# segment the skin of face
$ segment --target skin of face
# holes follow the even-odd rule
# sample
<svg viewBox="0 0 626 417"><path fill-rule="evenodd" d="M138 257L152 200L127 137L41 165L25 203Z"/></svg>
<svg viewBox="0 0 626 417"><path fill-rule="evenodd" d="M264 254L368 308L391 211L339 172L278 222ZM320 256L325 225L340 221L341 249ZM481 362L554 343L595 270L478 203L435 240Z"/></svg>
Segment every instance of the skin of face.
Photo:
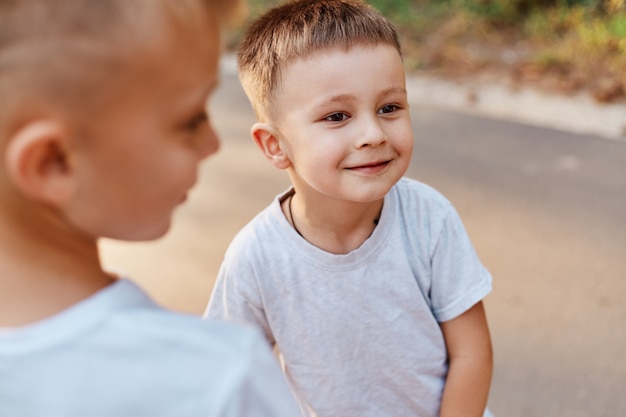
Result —
<svg viewBox="0 0 626 417"><path fill-rule="evenodd" d="M413 137L406 91L404 67L399 53L390 45L356 46L346 50L340 49L318 52L306 58L297 60L289 64L282 73L280 88L275 97L274 126L280 147L288 162L288 171L297 193L310 204L317 202L328 208L333 202L380 203L386 193L405 173L409 165L413 147Z"/></svg>
<svg viewBox="0 0 626 417"><path fill-rule="evenodd" d="M218 81L219 34L216 28L204 38L195 33L196 39L184 39L180 42L168 42L151 53L136 56L134 75L130 77L116 103L94 117L88 129L88 139L78 141L71 153L71 167L76 171L77 183L75 196L66 209L66 218L87 236L131 240L147 240L160 237L169 229L173 210L186 200L188 192L196 184L198 168L201 161L218 150L219 141L208 119L207 99Z"/></svg>

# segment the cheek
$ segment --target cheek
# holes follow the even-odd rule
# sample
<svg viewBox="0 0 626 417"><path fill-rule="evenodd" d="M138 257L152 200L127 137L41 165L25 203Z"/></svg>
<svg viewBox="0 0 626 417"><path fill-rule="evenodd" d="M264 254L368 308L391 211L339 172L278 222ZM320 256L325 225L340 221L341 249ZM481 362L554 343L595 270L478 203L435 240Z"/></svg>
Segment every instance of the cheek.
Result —
<svg viewBox="0 0 626 417"><path fill-rule="evenodd" d="M186 192L196 181L197 171L197 167L196 160L192 157L191 153L183 150L172 150L161 159L155 158L145 163L141 170L134 170L138 180L134 181L136 187L142 188L144 192L148 193L158 200L160 196L167 198L173 193L178 194Z"/></svg>
<svg viewBox="0 0 626 417"><path fill-rule="evenodd" d="M116 198L131 211L130 207L135 207L132 212L139 208L143 210L160 210L162 205L176 198L185 193L195 180L195 167L186 153L176 149L160 149L153 144L142 152L134 152L130 151L125 155L119 155L116 161L111 163L107 176L101 180L107 184L101 184L101 188L106 189L110 198Z"/></svg>
<svg viewBox="0 0 626 417"><path fill-rule="evenodd" d="M348 132L337 130L331 130L312 125L308 122L300 122L301 126L306 124L307 128L298 128L292 124L283 128L282 135L287 140L283 140L283 149L297 169L302 172L306 171L318 176L323 173L323 169L333 168L339 165L348 153L350 144L346 140L351 136Z"/></svg>
<svg viewBox="0 0 626 417"><path fill-rule="evenodd" d="M336 149L336 147L324 146L318 146L314 147L309 147L300 151L295 163L297 169L307 173L310 176L314 178L328 175L338 166L339 166L343 158L343 153Z"/></svg>
<svg viewBox="0 0 626 417"><path fill-rule="evenodd" d="M414 142L412 127L410 121L397 125L393 132L394 142L396 149L405 153L412 153Z"/></svg>
<svg viewBox="0 0 626 417"><path fill-rule="evenodd" d="M304 147L300 152L310 161L310 164L318 164L323 165L336 164L342 160L351 150L352 142L352 133L346 130L338 130L332 131L321 129L311 133L308 137Z"/></svg>

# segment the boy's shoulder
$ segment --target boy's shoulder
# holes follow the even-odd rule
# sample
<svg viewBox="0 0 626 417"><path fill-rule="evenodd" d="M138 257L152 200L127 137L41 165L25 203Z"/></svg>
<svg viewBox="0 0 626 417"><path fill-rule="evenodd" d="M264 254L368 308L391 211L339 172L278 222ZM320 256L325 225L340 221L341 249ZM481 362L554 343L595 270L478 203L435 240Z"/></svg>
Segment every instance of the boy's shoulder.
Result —
<svg viewBox="0 0 626 417"><path fill-rule="evenodd" d="M0 367L6 382L0 381L0 398L11 393L11 404L25 415L67 416L72 415L132 415L141 406L141 415L165 415L212 416L225 415L224 407L237 407L242 394L249 395L245 400L262 408L266 399L279 403L290 400L276 383L279 370L269 347L258 330L233 323L205 320L198 316L166 310L153 302L139 287L127 280L121 280L61 314L22 329L0 332ZM16 391L12 387L30 387Z"/></svg>
<svg viewBox="0 0 626 417"><path fill-rule="evenodd" d="M405 232L412 231L407 234L412 238L428 241L434 241L447 226L461 222L456 209L448 198L442 193L430 185L408 177L404 177L392 188L386 197L383 209L383 217L385 213L385 205L388 210L388 218L392 217L394 221L380 222L390 228L392 224Z"/></svg>
<svg viewBox="0 0 626 417"><path fill-rule="evenodd" d="M387 198L395 198L399 200L401 204L407 204L430 207L433 210L446 210L452 207L452 204L444 194L432 186L412 178L407 177L403 177L393 187L388 194Z"/></svg>
<svg viewBox="0 0 626 417"><path fill-rule="evenodd" d="M292 232L291 227L283 215L280 202L291 189L289 189L276 195L268 205L260 211L238 231L231 242L227 251L227 255L236 248L239 253L248 251L255 252L261 247L267 245L273 247L284 240L285 236Z"/></svg>
<svg viewBox="0 0 626 417"><path fill-rule="evenodd" d="M199 316L169 310L158 305L138 286L130 280L120 279L97 293L57 315L24 328L0 331L0 355L20 355L26 353L44 356L51 355L60 357L71 352L81 352L84 358L102 356L102 360L107 361L108 352L119 351L128 356L136 355L146 362L151 359L180 357L190 361L197 352L198 364L214 353L219 353L222 360L228 361L229 351L234 357L252 351L262 339L257 330L238 324L204 320ZM105 351L98 348L106 345Z"/></svg>
<svg viewBox="0 0 626 417"><path fill-rule="evenodd" d="M119 285L126 288L131 299L121 300L117 307L112 308L110 316L103 327L106 332L105 337L112 337L127 346L132 346L128 342L134 340L141 349L150 350L159 350L164 347L162 354L190 355L196 352L202 357L210 357L212 352L219 352L222 360L228 360L229 354L236 358L255 349L257 344L262 340L259 331L249 326L221 321L204 320L196 315L173 311L159 306L139 288L129 280L122 280ZM178 347L172 351L166 347L173 345Z"/></svg>

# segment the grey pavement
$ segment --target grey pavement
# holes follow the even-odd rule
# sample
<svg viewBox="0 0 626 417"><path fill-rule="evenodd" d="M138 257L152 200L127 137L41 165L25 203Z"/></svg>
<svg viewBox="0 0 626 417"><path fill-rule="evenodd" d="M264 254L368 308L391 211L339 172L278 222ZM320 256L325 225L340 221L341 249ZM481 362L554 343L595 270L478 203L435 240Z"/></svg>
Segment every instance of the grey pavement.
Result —
<svg viewBox="0 0 626 417"><path fill-rule="evenodd" d="M452 81L430 77L416 76L408 78L408 88L410 99L413 103L432 106L493 118L512 121L550 128L572 133L594 135L607 139L626 141L626 103L606 104L599 104L588 95L583 93L572 95L562 95L540 91L530 88L513 88L505 82L491 82L483 80Z"/></svg>
<svg viewBox="0 0 626 417"><path fill-rule="evenodd" d="M626 142L622 138L624 108L619 106L601 107L586 103L584 98L565 100L564 108L548 106L562 98L547 98L538 93L506 92L505 86L466 86L411 77L408 83L416 141L413 159L408 175L428 183L443 192L457 208L481 258L494 277L494 292L485 299L495 349L495 369L490 404L497 417L626 417L626 304ZM235 233L289 183L286 174L270 166L251 141L248 131L255 118L237 81L232 60L224 60L224 79L212 103L212 119L223 139L222 151L202 166L199 182L186 205L177 211L171 233L156 242L138 243L102 241L104 264L132 277L159 301L174 309L197 314L204 310L225 249ZM579 119L604 120L599 126L583 125ZM559 114L541 122L540 115ZM520 94L529 94L533 99L522 99ZM516 110L504 115L504 108Z"/></svg>

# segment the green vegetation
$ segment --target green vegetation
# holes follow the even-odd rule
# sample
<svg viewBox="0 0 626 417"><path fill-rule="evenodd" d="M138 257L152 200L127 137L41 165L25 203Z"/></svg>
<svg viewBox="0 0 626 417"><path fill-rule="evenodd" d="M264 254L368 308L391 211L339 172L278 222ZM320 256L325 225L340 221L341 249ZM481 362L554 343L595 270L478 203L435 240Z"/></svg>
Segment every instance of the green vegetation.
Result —
<svg viewBox="0 0 626 417"><path fill-rule="evenodd" d="M410 70L431 72L448 77L469 77L491 75L508 77L516 85L531 85L568 94L584 90L590 92L598 101L607 102L626 99L626 0L368 0L371 4L388 17L397 27L402 38L406 63ZM249 0L251 17L285 0Z"/></svg>

